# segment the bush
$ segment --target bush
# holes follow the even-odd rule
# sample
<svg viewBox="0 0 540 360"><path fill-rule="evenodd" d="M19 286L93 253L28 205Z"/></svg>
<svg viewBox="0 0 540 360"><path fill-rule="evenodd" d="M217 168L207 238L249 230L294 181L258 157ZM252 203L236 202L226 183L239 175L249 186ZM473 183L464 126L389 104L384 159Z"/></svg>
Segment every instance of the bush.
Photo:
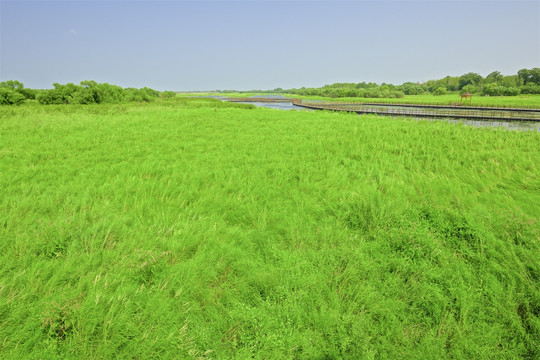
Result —
<svg viewBox="0 0 540 360"><path fill-rule="evenodd" d="M150 101L150 98L147 93L142 89L130 88L126 88L124 92L124 96L123 101L127 101L148 102Z"/></svg>
<svg viewBox="0 0 540 360"><path fill-rule="evenodd" d="M491 84L486 84L483 88L483 92L482 90L483 95L494 96L515 96L520 94L520 89L515 87L506 87L499 85L495 83L489 83Z"/></svg>
<svg viewBox="0 0 540 360"><path fill-rule="evenodd" d="M72 103L75 104L92 104L96 103L95 98L95 94L91 89L87 88L82 88L74 93L73 94L72 99Z"/></svg>
<svg viewBox="0 0 540 360"><path fill-rule="evenodd" d="M437 96L446 95L447 91L445 87L440 87L436 88L433 92L433 95Z"/></svg>
<svg viewBox="0 0 540 360"><path fill-rule="evenodd" d="M40 91L36 97L36 98L40 104L48 105L57 104L63 104L64 102L62 98L62 95L55 89L49 89L51 90L46 90Z"/></svg>
<svg viewBox="0 0 540 360"><path fill-rule="evenodd" d="M405 94L401 91L397 90L392 92L393 98L403 98Z"/></svg>
<svg viewBox="0 0 540 360"><path fill-rule="evenodd" d="M419 95L424 93L424 90L420 85L411 83L404 83L404 84L398 87L404 94L409 95Z"/></svg>
<svg viewBox="0 0 540 360"><path fill-rule="evenodd" d="M166 98L171 98L176 97L176 92L172 91L165 91L160 93L161 97Z"/></svg>
<svg viewBox="0 0 540 360"><path fill-rule="evenodd" d="M27 99L35 99L36 97L36 90L32 89L24 88L22 89L16 90Z"/></svg>
<svg viewBox="0 0 540 360"><path fill-rule="evenodd" d="M540 94L540 85L536 85L532 83L530 83L520 88L522 94Z"/></svg>
<svg viewBox="0 0 540 360"><path fill-rule="evenodd" d="M146 87L143 88L139 90L143 92L150 98L155 98L159 97L160 92L156 90Z"/></svg>
<svg viewBox="0 0 540 360"><path fill-rule="evenodd" d="M489 83L491 84L486 84L483 88L483 92L482 90L483 95L494 96L500 96L504 94L504 92L505 88L495 83Z"/></svg>
<svg viewBox="0 0 540 360"><path fill-rule="evenodd" d="M468 93L472 94L477 93L477 89L474 85L470 85L470 84L465 86L461 89L460 94Z"/></svg>
<svg viewBox="0 0 540 360"><path fill-rule="evenodd" d="M123 101L124 97L124 90L122 87L115 85L111 85L107 83L101 83L97 84L96 88L99 98L102 103L115 103Z"/></svg>
<svg viewBox="0 0 540 360"><path fill-rule="evenodd" d="M23 95L16 91L8 88L0 88L0 105L18 105L24 103L25 99Z"/></svg>
<svg viewBox="0 0 540 360"><path fill-rule="evenodd" d="M504 95L507 96L516 96L520 94L520 89L516 87L508 87L504 88Z"/></svg>

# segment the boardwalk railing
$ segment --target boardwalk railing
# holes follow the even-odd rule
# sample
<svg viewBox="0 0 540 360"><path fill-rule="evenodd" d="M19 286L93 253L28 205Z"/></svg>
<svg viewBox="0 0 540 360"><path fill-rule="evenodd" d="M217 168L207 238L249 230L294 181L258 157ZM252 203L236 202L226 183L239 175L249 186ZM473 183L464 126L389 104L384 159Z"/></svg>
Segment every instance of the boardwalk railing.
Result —
<svg viewBox="0 0 540 360"><path fill-rule="evenodd" d="M409 104L359 103L347 103L316 101L298 99L291 99L294 105L310 109L353 112L360 114L372 114L392 116L422 117L439 118L455 118L485 120L514 121L540 121L540 109L520 109L498 108L482 108L454 106L415 105Z"/></svg>

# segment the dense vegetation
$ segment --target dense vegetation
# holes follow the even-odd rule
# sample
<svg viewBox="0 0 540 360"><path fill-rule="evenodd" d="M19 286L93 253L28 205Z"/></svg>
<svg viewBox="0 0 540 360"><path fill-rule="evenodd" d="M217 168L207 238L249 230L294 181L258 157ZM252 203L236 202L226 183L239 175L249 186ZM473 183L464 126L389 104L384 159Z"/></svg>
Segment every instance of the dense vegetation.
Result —
<svg viewBox="0 0 540 360"><path fill-rule="evenodd" d="M469 73L456 77L448 76L439 80L431 80L424 83L417 83L407 82L401 85L368 83L337 83L317 88L284 89L280 88L269 91L258 90L246 91L223 90L216 93L280 93L294 95L339 98L385 99L390 100L401 99L409 95L426 95L441 96L451 93L463 93L467 92L487 96L515 96L521 94L540 94L540 68L520 69L516 75L504 76L497 70L484 77L475 73ZM26 101L35 99L42 104L89 104L131 102L148 102L159 97L168 98L176 96L176 92L170 91L161 92L145 87L141 89L128 88L92 81L81 81L79 85L71 83L65 84L53 83L54 89L42 90L26 89L20 81L11 80L0 83L0 105L20 105Z"/></svg>
<svg viewBox="0 0 540 360"><path fill-rule="evenodd" d="M448 76L439 80L431 80L424 83L414 83L408 82L397 86L390 84L378 85L374 83L338 83L320 88L307 88L283 90L285 92L302 95L315 95L333 97L393 98L399 98L405 95L419 95L423 94L444 95L448 92L454 92L480 94L490 96L513 96L521 94L540 94L540 68L518 70L517 75L504 76L498 71L494 71L484 78L480 75L475 73L468 73L458 77Z"/></svg>
<svg viewBox="0 0 540 360"><path fill-rule="evenodd" d="M479 94L489 96L515 96L521 94L540 94L540 67L531 69L520 69L516 75L503 76L499 71L495 71L484 77L475 73L468 73L461 76L450 76L437 80L430 80L424 83L417 83L407 82L400 85L368 83L337 83L317 88L283 89L279 87L271 92L299 95L317 96L337 98L374 98L397 99L402 98L406 95L422 95L429 94L438 96L447 94L449 92ZM262 92L260 89L253 92Z"/></svg>
<svg viewBox="0 0 540 360"><path fill-rule="evenodd" d="M160 97L168 98L176 96L176 93L171 91L160 92L156 90L145 87L141 89L131 88L123 88L119 86L106 83L98 83L92 80L81 81L79 85L71 83L64 84L54 83L52 89L43 90L27 89L21 82L14 80L11 80L0 83L0 105L19 105L25 102L25 100L36 100L41 104L47 105L56 104L94 104L109 103L132 102L148 102Z"/></svg>
<svg viewBox="0 0 540 360"><path fill-rule="evenodd" d="M383 359L539 359L540 334L540 221L540 133L465 127L446 123L319 112L284 112L206 99L174 98L160 101L91 105L31 105L0 108L0 357L6 359L216 358Z"/></svg>

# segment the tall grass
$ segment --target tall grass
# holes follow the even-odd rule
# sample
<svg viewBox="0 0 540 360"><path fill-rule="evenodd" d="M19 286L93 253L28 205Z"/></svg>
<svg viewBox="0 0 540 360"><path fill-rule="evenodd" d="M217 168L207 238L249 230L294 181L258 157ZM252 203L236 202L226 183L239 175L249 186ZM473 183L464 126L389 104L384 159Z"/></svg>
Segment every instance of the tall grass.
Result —
<svg viewBox="0 0 540 360"><path fill-rule="evenodd" d="M540 293L540 224L540 134L473 128L444 123L318 112L285 112L266 109L244 109L203 99L173 99L162 103L101 106L27 106L0 110L0 353L4 359L129 358L432 358L538 358Z"/></svg>

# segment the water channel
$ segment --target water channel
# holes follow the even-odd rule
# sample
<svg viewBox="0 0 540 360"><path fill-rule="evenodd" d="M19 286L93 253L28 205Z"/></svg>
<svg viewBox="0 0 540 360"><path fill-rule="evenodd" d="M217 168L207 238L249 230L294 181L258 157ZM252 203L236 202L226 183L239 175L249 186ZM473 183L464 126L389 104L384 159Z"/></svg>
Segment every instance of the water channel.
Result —
<svg viewBox="0 0 540 360"><path fill-rule="evenodd" d="M434 118L417 118L417 120L440 121L445 121L454 124L464 124L468 126L479 127L501 127L508 130L533 131L540 132L540 122L516 121L502 121L480 120L454 119ZM274 103L270 102L244 102L247 104L252 104L258 107L264 107L273 109L284 110L314 111L316 111L293 105L292 103L284 102L278 102ZM267 97L270 98L277 98L275 97ZM415 118L412 115L411 118Z"/></svg>

